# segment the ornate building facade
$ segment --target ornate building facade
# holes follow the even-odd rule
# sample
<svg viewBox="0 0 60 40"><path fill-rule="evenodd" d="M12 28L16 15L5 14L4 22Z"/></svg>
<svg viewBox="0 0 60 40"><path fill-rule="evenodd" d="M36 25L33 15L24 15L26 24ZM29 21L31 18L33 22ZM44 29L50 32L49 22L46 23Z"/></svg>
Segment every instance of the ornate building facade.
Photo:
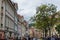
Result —
<svg viewBox="0 0 60 40"><path fill-rule="evenodd" d="M0 35L1 39L7 38L10 39L16 38L18 35L18 31L17 18L17 13L18 7L17 3L15 3L10 0L0 0Z"/></svg>

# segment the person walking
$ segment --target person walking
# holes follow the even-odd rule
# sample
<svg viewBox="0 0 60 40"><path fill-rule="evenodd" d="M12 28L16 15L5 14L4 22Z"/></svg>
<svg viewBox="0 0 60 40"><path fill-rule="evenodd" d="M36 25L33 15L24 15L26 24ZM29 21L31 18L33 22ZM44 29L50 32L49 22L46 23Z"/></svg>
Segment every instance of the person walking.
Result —
<svg viewBox="0 0 60 40"><path fill-rule="evenodd" d="M51 37L47 37L47 40L51 40Z"/></svg>
<svg viewBox="0 0 60 40"><path fill-rule="evenodd" d="M53 36L52 35L51 40L55 40L55 37Z"/></svg>

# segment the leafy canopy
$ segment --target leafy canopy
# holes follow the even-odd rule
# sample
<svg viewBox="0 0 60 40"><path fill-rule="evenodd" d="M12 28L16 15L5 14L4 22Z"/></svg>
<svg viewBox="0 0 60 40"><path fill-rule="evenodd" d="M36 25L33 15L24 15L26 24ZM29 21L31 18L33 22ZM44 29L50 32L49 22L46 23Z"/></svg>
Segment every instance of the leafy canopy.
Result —
<svg viewBox="0 0 60 40"><path fill-rule="evenodd" d="M41 29L47 29L50 24L52 24L51 21L52 21L50 17L51 16L56 13L56 6L52 4L46 5L44 4L42 5L38 7L37 7L36 11L36 15L33 17L34 23L36 28ZM53 16L52 19L54 19Z"/></svg>
<svg viewBox="0 0 60 40"><path fill-rule="evenodd" d="M60 35L60 24L58 25L57 26L55 29L56 29L56 32L57 30Z"/></svg>

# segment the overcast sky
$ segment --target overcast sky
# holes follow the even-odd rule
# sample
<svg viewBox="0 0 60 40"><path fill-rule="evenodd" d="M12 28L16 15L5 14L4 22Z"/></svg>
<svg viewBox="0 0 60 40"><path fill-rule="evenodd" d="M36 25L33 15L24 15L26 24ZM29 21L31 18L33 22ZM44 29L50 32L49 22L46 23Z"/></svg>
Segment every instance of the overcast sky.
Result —
<svg viewBox="0 0 60 40"><path fill-rule="evenodd" d="M13 1L17 3L18 3L18 9L19 7L18 12L18 14L23 15L26 20L29 20L30 17L34 15L36 11L36 7L40 6L42 4L46 4L51 3L56 5L58 10L60 9L60 0L11 0Z"/></svg>

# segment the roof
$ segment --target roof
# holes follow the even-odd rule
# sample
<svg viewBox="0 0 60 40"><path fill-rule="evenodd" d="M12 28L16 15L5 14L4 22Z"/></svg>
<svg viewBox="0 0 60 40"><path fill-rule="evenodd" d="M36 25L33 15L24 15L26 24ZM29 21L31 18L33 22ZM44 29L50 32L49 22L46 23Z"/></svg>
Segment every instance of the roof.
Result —
<svg viewBox="0 0 60 40"><path fill-rule="evenodd" d="M12 0L7 0L9 4L10 3L13 7L13 8L17 10L18 8L18 4L11 1Z"/></svg>
<svg viewBox="0 0 60 40"><path fill-rule="evenodd" d="M17 13L18 18L24 18L24 17L18 14Z"/></svg>

